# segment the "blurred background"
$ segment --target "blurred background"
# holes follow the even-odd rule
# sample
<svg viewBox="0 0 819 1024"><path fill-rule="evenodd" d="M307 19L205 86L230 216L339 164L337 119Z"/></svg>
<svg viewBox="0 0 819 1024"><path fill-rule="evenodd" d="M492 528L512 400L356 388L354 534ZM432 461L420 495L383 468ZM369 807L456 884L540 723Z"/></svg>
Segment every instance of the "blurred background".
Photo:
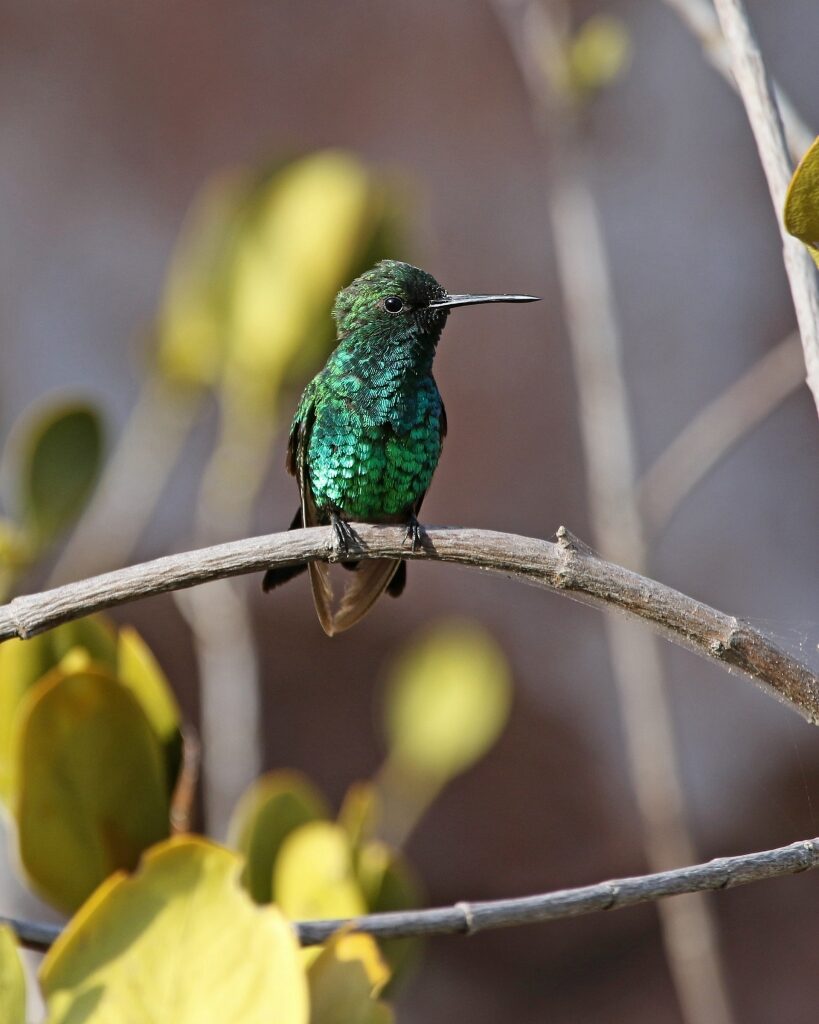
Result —
<svg viewBox="0 0 819 1024"><path fill-rule="evenodd" d="M10 439L3 469L9 479L19 425L44 399L83 399L101 411L107 452L121 461L112 513L54 563L59 544L14 585L18 591L69 578L209 542L286 528L297 502L296 486L284 469L287 426L301 388L326 357L333 273L345 281L374 253L419 263L452 291L522 291L544 296L539 305L466 310L451 317L435 364L450 429L423 520L550 538L561 523L595 546L573 375L546 197L557 132L544 131L498 10L466 0L332 4L279 0L196 3L0 2L0 436ZM181 603L166 595L118 610L112 618L136 625L165 670L183 709L226 770L203 801L210 835L223 839L227 808L259 769L304 770L337 804L350 783L376 772L385 748L380 726L386 665L420 629L452 614L475 620L493 636L511 666L514 694L509 724L488 756L447 788L412 833L407 850L432 905L545 891L647 870L602 616L570 601L473 571L425 563L413 567L401 602L382 600L361 626L331 641L320 631L304 579L265 598L255 577ZM704 61L699 45L662 1L571 4L572 31L600 12L620 19L629 51L618 76L571 114L606 237L639 472L647 470L692 418L794 329L773 211L744 112L734 93ZM819 428L809 391L801 385L697 484L651 543L649 574L726 612L750 618L815 668L819 667L816 597ZM654 907L428 944L421 967L396 998L400 1020L555 1021L682 1021ZM819 833L819 734L754 687L676 648L662 647L693 843L699 860L789 843ZM722 893L711 902L736 1021L813 1021L819 988L812 940L819 903L817 879L808 874ZM286 295L309 277L293 334L262 380L254 369L268 319L280 309L265 291L266 269L247 271L266 297L247 314L245 351L226 363L215 322L224 294L208 296L203 323L185 320L203 272L217 265L227 239L249 223L296 269L271 268L271 296ZM819 8L808 0L748 4L768 62L809 124L819 125L813 66ZM350 228L319 244L332 266L317 265L308 244L267 226L285 160L329 149L306 201ZM4 866L4 901L32 911ZM206 693L216 702L222 732L199 720Z"/></svg>

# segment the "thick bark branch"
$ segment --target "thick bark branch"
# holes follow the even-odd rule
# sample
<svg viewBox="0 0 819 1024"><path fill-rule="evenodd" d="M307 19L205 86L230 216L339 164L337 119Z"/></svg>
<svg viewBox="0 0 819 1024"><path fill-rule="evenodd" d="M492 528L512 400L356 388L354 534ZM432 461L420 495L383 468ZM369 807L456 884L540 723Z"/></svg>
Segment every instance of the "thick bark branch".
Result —
<svg viewBox="0 0 819 1024"><path fill-rule="evenodd" d="M769 636L740 619L728 615L649 578L599 558L561 526L557 543L490 531L444 527L427 529L416 552L410 551L403 528L354 523L357 540L345 557L350 559L388 557L451 562L510 577L569 596L585 604L612 609L645 622L667 638L729 668L743 672L814 724L819 723L819 678L812 670L779 648ZM0 641L15 637L26 638L73 619L148 596L195 586L212 580L261 571L269 566L340 557L330 527L320 527L253 538L165 557L36 594L20 596L0 608Z"/></svg>
<svg viewBox="0 0 819 1024"><path fill-rule="evenodd" d="M366 915L352 919L319 920L293 923L302 946L315 945L325 941L339 929L348 927L383 939L457 933L472 934L490 929L545 922L600 911L615 910L672 896L709 890L720 890L764 879L799 873L819 866L819 837L783 847L750 854L715 859L705 863L648 875L613 880L589 886L562 890L527 897L475 902L461 902L449 907ZM15 932L22 945L39 950L47 949L60 935L60 926L0 917L0 925L6 924Z"/></svg>

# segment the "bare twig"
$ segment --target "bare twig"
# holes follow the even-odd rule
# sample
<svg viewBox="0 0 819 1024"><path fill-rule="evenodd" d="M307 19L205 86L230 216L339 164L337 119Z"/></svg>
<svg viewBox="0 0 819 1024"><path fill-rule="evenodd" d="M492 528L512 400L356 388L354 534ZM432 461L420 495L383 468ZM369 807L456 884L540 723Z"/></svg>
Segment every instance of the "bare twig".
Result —
<svg viewBox="0 0 819 1024"><path fill-rule="evenodd" d="M683 500L723 457L804 383L804 362L798 333L794 332L765 354L737 380L697 414L642 476L639 485L640 504L649 534L657 535L664 529Z"/></svg>
<svg viewBox="0 0 819 1024"><path fill-rule="evenodd" d="M557 543L490 531L429 526L415 552L408 547L404 528L353 523L357 540L351 543L345 559L389 557L450 562L517 579L562 594L589 605L619 611L650 626L665 637L729 668L742 672L814 724L819 723L819 676L779 647L765 632L655 581L597 557L561 526ZM316 527L253 538L165 557L33 595L20 596L0 608L0 641L15 637L26 638L85 615L153 595L183 589L213 580L261 571L270 566L339 558L331 527Z"/></svg>
<svg viewBox="0 0 819 1024"><path fill-rule="evenodd" d="M570 9L565 0L497 0L540 129L548 147L546 200L552 225L556 261L573 361L590 512L596 542L603 553L644 573L648 565L645 532L636 498L636 458L629 399L622 363L623 348L601 220L590 182L588 161L578 127L577 105L560 79L570 44ZM678 774L676 743L659 640L620 618L606 617L611 666L623 722L630 779L635 794L647 860L651 870L665 870L693 861L697 856L686 818L685 801ZM663 904L658 908L665 951L686 1024L732 1024L733 1016L721 961L715 922L704 895Z"/></svg>
<svg viewBox="0 0 819 1024"><path fill-rule="evenodd" d="M200 725L203 743L203 799L205 820L211 835L225 834L231 811L242 792L261 771L262 755L259 727L259 666L248 593L232 581L224 580L177 597L177 603L192 630L200 690ZM253 510L269 464L269 455L276 432L274 410L265 408L263 416L254 403L242 408L224 399L220 407L220 437L206 468L197 501L196 540L200 543L213 543L228 537L245 536L250 530Z"/></svg>
<svg viewBox="0 0 819 1024"><path fill-rule="evenodd" d="M617 910L643 903L694 892L721 890L762 880L799 873L819 867L819 837L797 842L787 846L755 853L715 859L705 863L654 874L618 879L592 885L519 898L459 903L448 907L420 910L371 914L355 918L294 922L294 928L303 947L322 943L343 927L384 939L428 936L442 934L473 934L492 929L546 922L601 911ZM59 937L61 927L0 916L0 923L10 926L23 946L44 951Z"/></svg>
<svg viewBox="0 0 819 1024"><path fill-rule="evenodd" d="M709 0L662 0L666 5L676 12L682 22L701 43L705 57L732 87L737 88L731 69L731 59L712 4ZM772 85L781 114L789 150L794 161L798 161L814 140L815 134L803 119L777 82L772 79Z"/></svg>
<svg viewBox="0 0 819 1024"><path fill-rule="evenodd" d="M819 284L814 266L804 245L785 231L782 214L792 171L780 116L760 50L752 31L742 0L714 0L717 14L731 59L731 68L753 132L771 195L777 222L783 244L783 256L799 327L807 373L807 382L819 410Z"/></svg>

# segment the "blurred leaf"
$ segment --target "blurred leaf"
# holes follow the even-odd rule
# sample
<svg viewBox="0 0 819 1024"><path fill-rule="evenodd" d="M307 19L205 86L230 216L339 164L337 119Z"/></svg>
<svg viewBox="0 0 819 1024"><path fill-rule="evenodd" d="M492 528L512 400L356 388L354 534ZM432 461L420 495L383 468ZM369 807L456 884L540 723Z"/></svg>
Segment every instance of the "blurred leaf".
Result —
<svg viewBox="0 0 819 1024"><path fill-rule="evenodd" d="M49 667L58 663L71 651L77 648L81 648L86 651L91 661L104 668L114 672L117 664L117 638L114 628L108 620L101 616L94 615L82 618L62 625L44 634L43 638L50 647L52 660Z"/></svg>
<svg viewBox="0 0 819 1024"><path fill-rule="evenodd" d="M275 771L260 777L244 792L233 813L228 830L228 843L244 855L246 864L243 874L243 882L254 900L260 904L273 901L273 872L282 843L291 832L310 821L327 818L329 812L323 797L306 777L294 771Z"/></svg>
<svg viewBox="0 0 819 1024"><path fill-rule="evenodd" d="M338 817L339 824L344 828L350 839L353 849L357 850L362 844L373 836L376 830L380 816L379 795L377 787L372 782L358 782L351 785L346 792Z"/></svg>
<svg viewBox="0 0 819 1024"><path fill-rule="evenodd" d="M228 340L228 311L231 261L244 210L252 189L251 175L246 172L233 172L216 176L205 185L193 202L178 240L166 281L158 322L158 367L165 377L178 384L196 387L214 387L221 376Z"/></svg>
<svg viewBox="0 0 819 1024"><path fill-rule="evenodd" d="M274 888L277 902L285 914L293 920L356 917L366 911L366 904L354 873L352 852L348 836L340 826L329 822L316 821L304 825L293 832L284 840L274 867Z"/></svg>
<svg viewBox="0 0 819 1024"><path fill-rule="evenodd" d="M361 848L357 862L357 876L370 913L392 912L419 908L422 900L421 887L403 856L381 841L372 840ZM419 954L421 943L417 938L382 940L381 947L393 974L397 978Z"/></svg>
<svg viewBox="0 0 819 1024"><path fill-rule="evenodd" d="M360 261L372 255L372 242L384 222L385 193L362 163L348 153L326 149L293 161L279 170L259 189L253 214L248 218L236 248L232 292L229 353L226 383L231 402L240 407L249 400L264 407L274 399L283 382L306 366L312 368L323 359L335 336L330 311L337 291L365 268Z"/></svg>
<svg viewBox="0 0 819 1024"><path fill-rule="evenodd" d="M73 910L116 868L132 868L145 848L168 834L169 801L160 747L142 708L129 690L96 669L68 676L56 669L32 689L21 707L15 741L12 799L17 825L20 861L35 888L48 900L62 909Z"/></svg>
<svg viewBox="0 0 819 1024"><path fill-rule="evenodd" d="M631 40L625 24L618 18L609 15L599 14L591 17L583 23L571 42L567 57L567 74L570 87L576 92L588 94L596 92L610 84L627 70L631 57Z"/></svg>
<svg viewBox="0 0 819 1024"><path fill-rule="evenodd" d="M412 772L442 782L463 771L484 755L496 740L507 720L511 696L511 681L509 667L501 651L485 630L467 623L451 623L437 628L409 648L399 659L393 670L387 697L386 722L390 748L390 759Z"/></svg>
<svg viewBox="0 0 819 1024"><path fill-rule="evenodd" d="M793 175L786 198L784 210L784 223L788 232L802 241L807 247L815 263L819 266L819 137L804 155Z"/></svg>
<svg viewBox="0 0 819 1024"><path fill-rule="evenodd" d="M377 1000L391 973L382 959L375 941L369 935L340 933L334 936L325 944L319 956L313 961L308 972L310 999L310 1024L390 1024L393 1013L387 1005Z"/></svg>
<svg viewBox="0 0 819 1024"><path fill-rule="evenodd" d="M33 556L29 539L23 530L9 519L0 519L0 601L5 601L16 576L27 567Z"/></svg>
<svg viewBox="0 0 819 1024"><path fill-rule="evenodd" d="M188 1024L308 1024L307 984L291 924L274 907L257 908L239 886L240 857L203 839L182 836L163 843L144 854L139 872L131 879L119 875L105 882L81 909L43 961L40 977L50 1011L49 1024L114 1024L136 1020Z"/></svg>
<svg viewBox="0 0 819 1024"><path fill-rule="evenodd" d="M10 792L12 765L13 738L17 725L17 713L23 697L44 675L71 655L74 665L78 666L76 655L77 650L85 650L93 661L113 671L116 661L116 641L113 631L101 617L93 616L62 625L50 631L27 640L12 639L0 645L0 798L7 800ZM82 664L87 667L87 657Z"/></svg>
<svg viewBox="0 0 819 1024"><path fill-rule="evenodd" d="M16 939L11 929L4 925L0 925L0 1024L25 1024L26 994L24 973L17 947Z"/></svg>
<svg viewBox="0 0 819 1024"><path fill-rule="evenodd" d="M24 522L40 545L50 542L75 520L90 497L101 466L103 442L102 426L97 412L90 406L80 403L63 403L43 409L35 420L29 424L24 444L21 492Z"/></svg>
<svg viewBox="0 0 819 1024"><path fill-rule="evenodd" d="M181 715L174 694L162 670L149 647L133 628L126 626L120 629L117 640L117 679L133 693L146 715L165 753L168 787L173 788L178 772L182 755Z"/></svg>

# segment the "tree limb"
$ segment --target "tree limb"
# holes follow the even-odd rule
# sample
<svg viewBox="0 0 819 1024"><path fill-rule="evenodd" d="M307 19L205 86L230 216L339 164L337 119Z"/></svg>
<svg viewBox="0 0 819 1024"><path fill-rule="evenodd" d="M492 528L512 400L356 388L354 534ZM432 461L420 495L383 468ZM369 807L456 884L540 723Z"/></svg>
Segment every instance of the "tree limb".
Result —
<svg viewBox="0 0 819 1024"><path fill-rule="evenodd" d="M372 914L350 919L303 921L294 924L300 943L308 947L323 942L341 928L348 928L384 939L427 936L439 934L472 934L491 929L550 921L594 912L619 909L672 896L709 890L721 890L765 879L799 873L819 866L819 837L778 848L745 855L717 858L705 863L648 875L617 879L589 886L560 890L528 897L474 902L460 902L452 906L422 910ZM0 916L0 925L7 924L23 946L44 951L57 939L61 930L59 926Z"/></svg>
<svg viewBox="0 0 819 1024"><path fill-rule="evenodd" d="M804 245L785 231L782 214L792 170L780 115L761 53L749 22L742 0L715 0L715 7L731 60L731 68L753 132L773 203L775 214L783 245L783 256L800 332L807 373L807 382L819 410L819 283L814 266Z"/></svg>
<svg viewBox="0 0 819 1024"><path fill-rule="evenodd" d="M819 675L778 647L771 637L740 619L728 615L649 578L601 559L560 526L556 543L491 531L432 526L423 533L422 544L413 552L407 545L405 528L354 523L356 540L341 557L331 527L318 527L251 538L161 558L36 594L20 596L0 608L0 642L14 637L27 638L70 620L142 598L237 575L260 572L268 567L320 560L401 557L414 560L429 559L479 568L569 596L585 604L612 609L647 623L667 638L729 668L743 672L814 725L819 723Z"/></svg>

